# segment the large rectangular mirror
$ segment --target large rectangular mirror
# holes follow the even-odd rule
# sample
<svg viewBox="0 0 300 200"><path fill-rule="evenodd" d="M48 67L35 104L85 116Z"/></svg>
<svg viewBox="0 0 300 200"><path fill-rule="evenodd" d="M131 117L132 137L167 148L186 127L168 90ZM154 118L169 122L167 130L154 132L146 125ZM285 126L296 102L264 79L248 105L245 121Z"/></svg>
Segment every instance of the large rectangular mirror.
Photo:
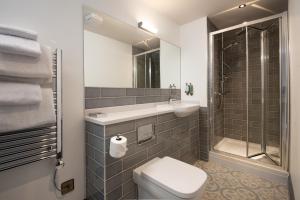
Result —
<svg viewBox="0 0 300 200"><path fill-rule="evenodd" d="M148 32L115 19L101 12L85 7L83 12L84 16L84 69L85 87L99 87L122 88L169 88L171 84L176 86L176 88L180 88L180 48L161 39Z"/></svg>

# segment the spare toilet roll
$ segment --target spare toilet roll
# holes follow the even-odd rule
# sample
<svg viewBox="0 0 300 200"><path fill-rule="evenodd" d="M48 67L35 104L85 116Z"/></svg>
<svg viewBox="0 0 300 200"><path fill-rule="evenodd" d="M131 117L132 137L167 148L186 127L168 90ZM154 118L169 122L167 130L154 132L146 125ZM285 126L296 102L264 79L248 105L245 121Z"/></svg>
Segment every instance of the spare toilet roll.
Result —
<svg viewBox="0 0 300 200"><path fill-rule="evenodd" d="M110 139L110 148L109 152L112 157L117 158L123 157L126 153L127 149L127 138L123 136L115 136Z"/></svg>

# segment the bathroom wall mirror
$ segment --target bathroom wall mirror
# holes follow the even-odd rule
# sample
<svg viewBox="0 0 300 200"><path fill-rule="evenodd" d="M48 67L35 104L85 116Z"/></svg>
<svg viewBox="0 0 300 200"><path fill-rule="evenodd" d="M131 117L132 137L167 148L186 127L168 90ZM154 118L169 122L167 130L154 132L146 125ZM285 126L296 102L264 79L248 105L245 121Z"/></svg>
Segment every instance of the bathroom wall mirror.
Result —
<svg viewBox="0 0 300 200"><path fill-rule="evenodd" d="M84 7L83 11L84 29L84 72L85 86L90 87L130 88L169 88L170 84L180 88L180 48L153 35L137 27L124 23L96 10Z"/></svg>

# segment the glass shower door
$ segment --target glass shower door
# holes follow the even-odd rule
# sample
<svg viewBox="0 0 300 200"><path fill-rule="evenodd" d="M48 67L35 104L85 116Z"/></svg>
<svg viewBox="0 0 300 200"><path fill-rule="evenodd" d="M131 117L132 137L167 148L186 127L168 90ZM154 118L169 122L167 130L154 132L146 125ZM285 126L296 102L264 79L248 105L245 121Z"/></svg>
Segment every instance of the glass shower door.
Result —
<svg viewBox="0 0 300 200"><path fill-rule="evenodd" d="M281 154L280 150L281 140L281 119L280 112L281 108L280 101L280 65L279 51L280 47L279 43L280 39L279 29L280 27L277 19L269 28L267 33L268 41L266 45L268 45L268 67L265 71L266 80L265 81L266 88L265 91L265 124L264 128L265 136L266 154L274 161L280 166Z"/></svg>
<svg viewBox="0 0 300 200"><path fill-rule="evenodd" d="M146 88L160 88L160 50L156 51L146 54Z"/></svg>
<svg viewBox="0 0 300 200"><path fill-rule="evenodd" d="M155 51L147 52L137 55L134 56L134 86L137 88L160 88L160 52L161 51L157 50Z"/></svg>
<svg viewBox="0 0 300 200"><path fill-rule="evenodd" d="M134 59L135 65L134 73L135 83L135 87L138 88L146 88L146 71L145 66L146 62L146 58L144 54L136 56L135 57L135 61Z"/></svg>
<svg viewBox="0 0 300 200"><path fill-rule="evenodd" d="M253 26L247 27L248 45L248 88L248 121L247 156L250 158L259 160L263 162L279 164L280 158L279 152L280 140L280 88L279 84L280 80L279 67L279 43L278 24L276 21L272 20Z"/></svg>
<svg viewBox="0 0 300 200"><path fill-rule="evenodd" d="M246 31L244 27L215 35L214 40L214 47L213 52L215 56L213 61L214 63L214 70L211 76L214 84L212 93L214 96L213 106L211 107L214 117L213 123L214 133L214 150L220 151L239 156L246 157L246 129L247 125L246 112L246 53Z"/></svg>
<svg viewBox="0 0 300 200"><path fill-rule="evenodd" d="M262 82L263 78L261 60L262 51L261 46L261 31L257 29L251 27L247 27L247 56L248 64L246 74L247 72L247 94L248 92L247 112L247 157L252 157L261 154L263 146L263 118L263 91Z"/></svg>

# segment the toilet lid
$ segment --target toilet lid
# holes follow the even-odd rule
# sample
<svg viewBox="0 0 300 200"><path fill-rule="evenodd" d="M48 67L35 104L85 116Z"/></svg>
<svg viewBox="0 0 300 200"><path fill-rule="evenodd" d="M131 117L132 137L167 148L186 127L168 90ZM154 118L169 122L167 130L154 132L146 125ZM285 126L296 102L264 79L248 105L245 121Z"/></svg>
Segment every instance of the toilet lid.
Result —
<svg viewBox="0 0 300 200"><path fill-rule="evenodd" d="M152 182L157 185L178 197L183 198L192 198L196 196L201 187L205 182L207 177L206 173L202 170L198 168L188 164L172 158L168 157L164 157L143 169L142 174L143 176Z"/></svg>

